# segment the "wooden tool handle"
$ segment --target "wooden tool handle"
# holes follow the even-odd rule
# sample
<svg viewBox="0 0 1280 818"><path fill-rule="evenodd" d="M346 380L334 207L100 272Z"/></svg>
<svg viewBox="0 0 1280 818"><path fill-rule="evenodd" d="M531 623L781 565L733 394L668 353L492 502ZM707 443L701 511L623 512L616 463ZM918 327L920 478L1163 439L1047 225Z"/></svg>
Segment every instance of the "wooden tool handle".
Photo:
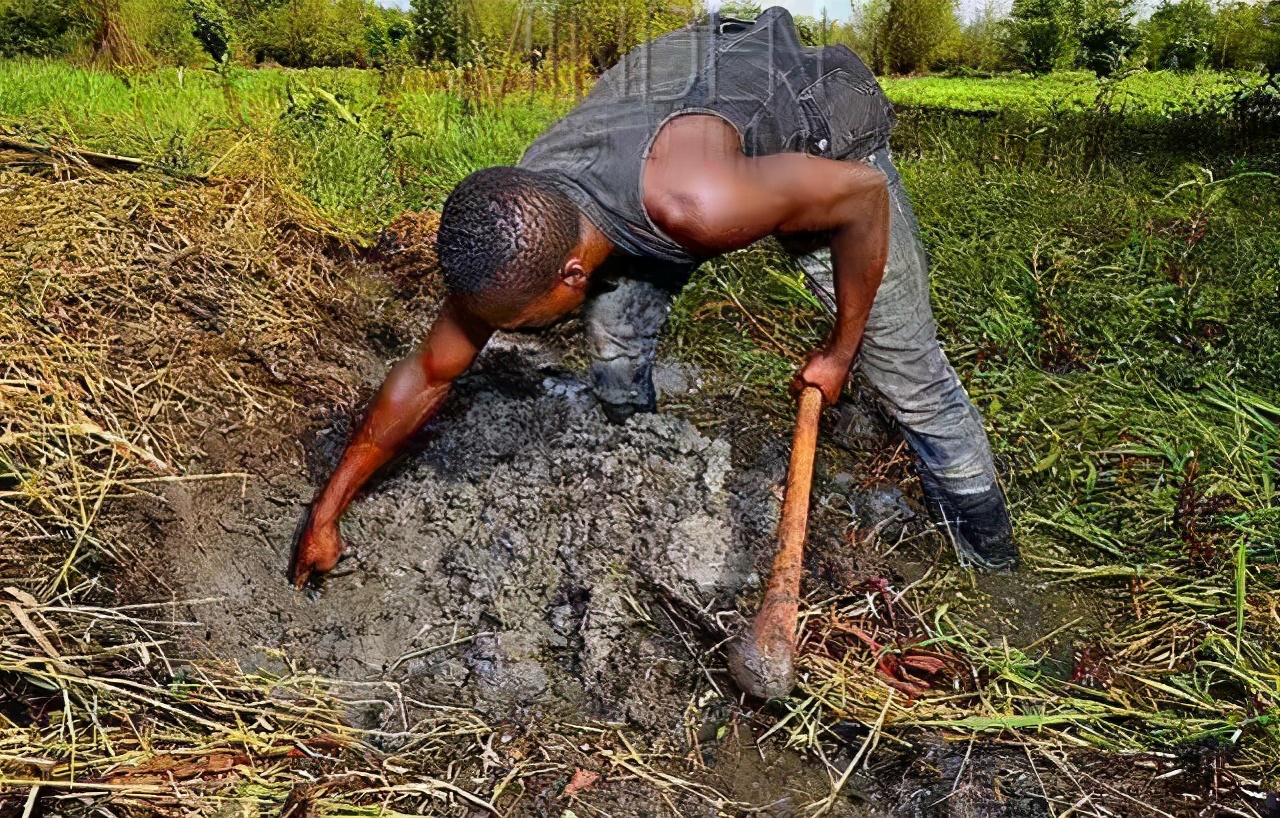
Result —
<svg viewBox="0 0 1280 818"><path fill-rule="evenodd" d="M761 606L752 622L751 628L729 643L726 657L731 674L740 688L754 696L765 699L789 694L795 683L793 664L803 559L803 547L806 535L816 442L823 401L821 390L807 386L800 395L785 496L777 535L778 549Z"/></svg>
<svg viewBox="0 0 1280 818"><path fill-rule="evenodd" d="M791 629L784 635L787 640L794 640L795 608L799 601L804 545L806 536L816 442L823 401L822 392L817 387L806 387L800 395L784 500L777 536L778 548L761 608L756 618L758 635L765 636L765 627L777 626ZM772 621L778 618L770 609L791 605L790 621Z"/></svg>

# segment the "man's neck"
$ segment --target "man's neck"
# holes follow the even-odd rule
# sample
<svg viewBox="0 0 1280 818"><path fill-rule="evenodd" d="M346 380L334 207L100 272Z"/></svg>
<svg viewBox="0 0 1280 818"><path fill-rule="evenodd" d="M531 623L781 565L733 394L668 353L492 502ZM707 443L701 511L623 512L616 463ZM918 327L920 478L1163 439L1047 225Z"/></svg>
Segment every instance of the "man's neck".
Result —
<svg viewBox="0 0 1280 818"><path fill-rule="evenodd" d="M589 220L585 214L580 214L579 240L576 253L582 261L585 268L592 271L596 270L616 249L615 244L597 227Z"/></svg>

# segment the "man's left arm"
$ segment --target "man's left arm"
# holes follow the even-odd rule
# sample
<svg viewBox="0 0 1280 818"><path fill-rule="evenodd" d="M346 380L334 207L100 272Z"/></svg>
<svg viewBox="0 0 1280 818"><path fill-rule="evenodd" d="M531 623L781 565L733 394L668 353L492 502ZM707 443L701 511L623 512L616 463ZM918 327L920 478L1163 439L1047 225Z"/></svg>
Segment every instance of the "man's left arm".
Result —
<svg viewBox="0 0 1280 818"><path fill-rule="evenodd" d="M889 197L885 175L864 163L831 160L799 154L782 154L756 158L739 157L727 162L701 163L696 172L671 181L670 208L650 207L651 214L674 238L697 253L712 255L739 249L764 236L815 233L829 233L834 266L837 316L825 343L810 356L793 381L793 391L810 384L821 389L827 402L834 403L841 393L857 353L876 292L883 277L889 246Z"/></svg>

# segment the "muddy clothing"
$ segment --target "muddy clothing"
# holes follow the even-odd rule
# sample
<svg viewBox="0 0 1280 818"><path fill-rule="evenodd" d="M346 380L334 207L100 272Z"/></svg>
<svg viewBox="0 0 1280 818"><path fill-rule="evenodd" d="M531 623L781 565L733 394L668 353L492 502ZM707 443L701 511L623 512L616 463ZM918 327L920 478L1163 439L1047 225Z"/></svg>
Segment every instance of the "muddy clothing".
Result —
<svg viewBox="0 0 1280 818"><path fill-rule="evenodd" d="M546 174L555 181L597 227L625 254L690 265L699 260L669 238L648 218L642 203L642 172L651 144L667 120L685 114L713 114L735 127L748 157L793 152L836 158L863 158L886 146L893 121L892 108L867 67L846 46L806 47L800 43L791 15L782 8L770 8L752 23L721 21L677 31L635 48L616 66L605 73L582 103L535 141L522 158L521 167Z"/></svg>

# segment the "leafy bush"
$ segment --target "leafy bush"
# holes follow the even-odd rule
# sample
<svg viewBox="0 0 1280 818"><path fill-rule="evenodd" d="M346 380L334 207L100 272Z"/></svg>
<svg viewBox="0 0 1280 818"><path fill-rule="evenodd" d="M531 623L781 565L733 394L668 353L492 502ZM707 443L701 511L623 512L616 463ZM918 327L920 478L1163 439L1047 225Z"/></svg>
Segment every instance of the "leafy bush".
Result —
<svg viewBox="0 0 1280 818"><path fill-rule="evenodd" d="M368 62L368 44L366 40L364 22L371 5L364 0L289 0L286 4L278 5L259 13L254 20L247 41L248 52L257 61L273 61L289 67L311 67L366 66Z"/></svg>
<svg viewBox="0 0 1280 818"><path fill-rule="evenodd" d="M948 38L955 36L959 28L955 13L953 0L889 0L888 12L885 18L885 39L890 69L896 73L912 73L926 68L931 57Z"/></svg>
<svg viewBox="0 0 1280 818"><path fill-rule="evenodd" d="M931 68L955 71L972 70L987 73L996 72L1011 67L1008 57L1003 21L989 2L986 7L973 19L964 25L935 52L930 62Z"/></svg>
<svg viewBox="0 0 1280 818"><path fill-rule="evenodd" d="M126 0L122 5L123 23L128 32L153 60L163 65L185 66L201 64L206 60L203 51L193 34L194 23L183 0Z"/></svg>
<svg viewBox="0 0 1280 818"><path fill-rule="evenodd" d="M365 19L365 35L370 62L379 66L400 66L412 64L414 60L414 28L411 17L403 11L391 8L372 9Z"/></svg>
<svg viewBox="0 0 1280 818"><path fill-rule="evenodd" d="M1052 70L1069 50L1070 40L1070 24L1066 10L1060 0L1014 0L1011 15L1006 24L1010 56L1019 67L1038 73L1046 73Z"/></svg>
<svg viewBox="0 0 1280 818"><path fill-rule="evenodd" d="M226 63L231 53L232 31L232 23L229 13L215 0L186 0L187 8L194 23L194 36L215 63L221 65Z"/></svg>
<svg viewBox="0 0 1280 818"><path fill-rule="evenodd" d="M1214 22L1213 11L1206 0L1181 0L1177 2L1163 1L1145 25L1145 36L1150 67L1187 71L1209 65L1211 52Z"/></svg>
<svg viewBox="0 0 1280 818"><path fill-rule="evenodd" d="M1079 42L1078 66L1094 71L1098 77L1109 75L1137 48L1141 40L1133 21L1135 13L1131 0L1089 0L1078 32Z"/></svg>
<svg viewBox="0 0 1280 818"><path fill-rule="evenodd" d="M80 40L88 34L89 20L78 0L0 0L0 56L28 55L35 56L56 56L65 54Z"/></svg>
<svg viewBox="0 0 1280 818"><path fill-rule="evenodd" d="M455 65L461 63L470 36L471 22L459 0L411 0L412 16L418 56L425 63L441 62Z"/></svg>

